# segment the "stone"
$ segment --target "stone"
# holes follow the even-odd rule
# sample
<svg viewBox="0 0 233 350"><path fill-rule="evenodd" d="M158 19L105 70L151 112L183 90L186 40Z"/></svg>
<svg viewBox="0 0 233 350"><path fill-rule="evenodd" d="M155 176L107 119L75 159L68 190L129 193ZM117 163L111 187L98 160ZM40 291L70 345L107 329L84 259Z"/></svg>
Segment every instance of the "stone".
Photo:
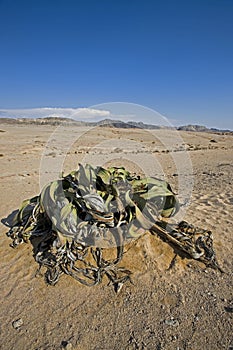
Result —
<svg viewBox="0 0 233 350"><path fill-rule="evenodd" d="M23 325L23 321L22 318L20 318L12 322L12 324L13 328L18 329Z"/></svg>

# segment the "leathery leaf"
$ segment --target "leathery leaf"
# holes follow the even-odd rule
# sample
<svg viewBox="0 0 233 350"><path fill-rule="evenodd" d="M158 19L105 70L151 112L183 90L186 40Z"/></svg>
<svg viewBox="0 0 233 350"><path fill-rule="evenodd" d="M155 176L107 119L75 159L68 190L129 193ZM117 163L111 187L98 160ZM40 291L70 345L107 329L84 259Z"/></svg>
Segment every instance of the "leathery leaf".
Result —
<svg viewBox="0 0 233 350"><path fill-rule="evenodd" d="M60 179L59 181L55 181L51 183L49 189L49 193L50 197L53 202L56 202L56 193L59 189L59 193L61 191L63 191L62 185L62 181Z"/></svg>
<svg viewBox="0 0 233 350"><path fill-rule="evenodd" d="M72 213L73 206L72 203L70 203L66 205L61 209L60 216L60 220L63 221Z"/></svg>
<svg viewBox="0 0 233 350"><path fill-rule="evenodd" d="M110 172L108 170L101 167L99 167L97 174L97 176L101 178L102 182L106 185L110 185L112 180L112 176Z"/></svg>
<svg viewBox="0 0 233 350"><path fill-rule="evenodd" d="M18 212L17 212L12 221L12 225L14 226L19 223L21 223L24 219L25 218L31 213L34 207L34 204L36 204L38 200L38 196L36 196L30 199L25 200L22 202Z"/></svg>
<svg viewBox="0 0 233 350"><path fill-rule="evenodd" d="M126 203L130 206L134 208L135 212L136 219L137 219L140 224L142 228L146 229L150 229L153 224L146 218L138 207L133 201L130 197L130 191L129 189L126 193L125 197Z"/></svg>

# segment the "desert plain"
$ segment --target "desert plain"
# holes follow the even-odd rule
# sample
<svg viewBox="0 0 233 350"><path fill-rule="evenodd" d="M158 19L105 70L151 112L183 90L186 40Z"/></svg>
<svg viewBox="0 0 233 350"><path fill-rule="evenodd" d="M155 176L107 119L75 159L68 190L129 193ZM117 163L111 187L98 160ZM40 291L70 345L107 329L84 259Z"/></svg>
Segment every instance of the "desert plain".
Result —
<svg viewBox="0 0 233 350"><path fill-rule="evenodd" d="M0 160L1 164L0 185L0 216L3 221L0 226L0 278L1 298L0 329L1 333L0 350L60 350L64 349L83 350L172 350L233 349L233 285L232 280L233 260L232 255L233 191L233 133L190 132L165 129L154 130L126 129L107 127L86 127L39 125L12 125L5 123L0 125ZM106 166L111 165L124 166L129 170L138 174L166 179L171 185L181 204L181 210L172 220L185 220L192 224L213 231L214 248L223 273L207 267L202 263L184 256L166 242L148 232L125 253L121 265L132 271L132 283L125 284L119 294L115 293L113 287L104 279L102 284L94 287L83 286L69 276L63 275L55 286L48 286L41 275L35 277L38 266L34 259L31 244L23 244L14 250L8 245L12 242L5 233L9 230L4 224L4 220L11 212L19 207L22 200L37 195L45 183L58 178L60 172L67 173L77 168L78 163Z"/></svg>

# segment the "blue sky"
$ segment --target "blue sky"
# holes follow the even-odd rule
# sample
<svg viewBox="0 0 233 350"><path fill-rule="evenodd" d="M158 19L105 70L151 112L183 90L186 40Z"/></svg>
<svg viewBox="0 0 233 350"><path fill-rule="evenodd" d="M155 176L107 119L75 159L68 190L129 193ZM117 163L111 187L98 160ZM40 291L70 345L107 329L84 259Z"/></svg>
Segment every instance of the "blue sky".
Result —
<svg viewBox="0 0 233 350"><path fill-rule="evenodd" d="M26 109L48 107L71 108L89 107L98 104L114 101L135 103L154 109L165 116L177 125L193 123L216 127L233 129L233 0L144 0L65 0L29 0L0 0L0 109ZM152 117L145 122L154 122Z"/></svg>

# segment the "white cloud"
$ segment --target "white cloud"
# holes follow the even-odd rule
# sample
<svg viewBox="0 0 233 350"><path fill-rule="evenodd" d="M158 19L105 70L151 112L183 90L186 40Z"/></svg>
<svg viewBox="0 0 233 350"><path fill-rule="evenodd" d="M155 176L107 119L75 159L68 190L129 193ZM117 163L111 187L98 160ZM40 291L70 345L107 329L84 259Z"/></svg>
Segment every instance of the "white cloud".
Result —
<svg viewBox="0 0 233 350"><path fill-rule="evenodd" d="M46 107L46 108L21 109L6 109L0 110L0 117L11 118L32 118L55 117L60 117L71 118L77 120L89 119L92 120L106 118L111 118L111 113L107 110L102 110L90 108L51 108Z"/></svg>
<svg viewBox="0 0 233 350"><path fill-rule="evenodd" d="M169 126L178 124L178 122L174 120L169 120L157 112L143 106L133 104L125 103L107 103L105 104L97 105L92 107L68 108L46 107L42 108L20 109L0 109L0 117L11 118L33 118L54 117L58 117L69 118L74 119L78 121L84 121L97 122L104 119L110 119L121 120L125 122L131 121L138 122L143 122L149 124L161 125L165 125Z"/></svg>

